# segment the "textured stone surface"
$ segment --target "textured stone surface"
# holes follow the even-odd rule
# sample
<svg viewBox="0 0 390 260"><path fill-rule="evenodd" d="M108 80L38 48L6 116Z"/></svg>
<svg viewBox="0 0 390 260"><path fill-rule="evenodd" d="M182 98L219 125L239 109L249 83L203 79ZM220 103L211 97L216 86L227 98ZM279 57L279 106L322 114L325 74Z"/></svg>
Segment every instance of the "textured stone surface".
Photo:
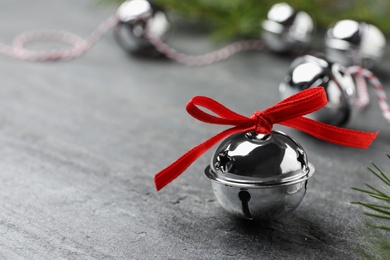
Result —
<svg viewBox="0 0 390 260"><path fill-rule="evenodd" d="M275 127L288 133L303 145L317 171L310 181L307 194L300 207L287 218L267 223L249 223L230 218L215 200L209 182L203 174L204 167L208 164L211 151L200 158L177 180L158 193L154 190L153 175L190 148L223 129L217 126L203 124L187 115L184 108L188 100L195 95L205 95L216 99L237 112L248 115L274 104L279 100L278 86L292 59L267 53L243 53L217 64L200 68L184 67L173 62L136 59L124 54L110 32L87 54L73 61L53 63L31 63L0 57L0 252L0 258L13 259L51 259L55 258L110 259L326 259L357 259L356 248L362 247L360 230L363 225L362 209L350 204L351 200L366 199L363 195L351 190L350 186L361 187L365 181L378 185L377 180L364 169L373 160L386 170L390 170L385 154L390 152L390 127L382 118L372 90L372 106L348 127L370 131L381 130L378 138L368 150L356 150L325 143L291 129ZM19 32L39 28L64 29L84 36L116 9L110 6L96 6L94 1L27 1L22 3L9 0L0 0L0 40L7 43ZM201 53L217 47L202 36L179 30L173 43L177 47L188 52ZM382 67L376 71L381 80L389 86L390 52L387 48L387 55Z"/></svg>

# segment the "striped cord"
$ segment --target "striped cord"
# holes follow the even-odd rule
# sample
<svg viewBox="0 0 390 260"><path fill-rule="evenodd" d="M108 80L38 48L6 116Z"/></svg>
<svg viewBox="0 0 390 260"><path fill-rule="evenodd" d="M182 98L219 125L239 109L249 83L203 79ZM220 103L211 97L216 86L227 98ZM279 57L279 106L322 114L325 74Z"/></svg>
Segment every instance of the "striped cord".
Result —
<svg viewBox="0 0 390 260"><path fill-rule="evenodd" d="M383 86L379 80L372 72L365 68L358 66L352 66L347 68L347 71L356 78L358 82L362 80L366 80L374 87L378 100L378 102L383 116L390 124L390 113L389 102L385 91ZM357 84L358 88L358 99L356 105L361 106L365 104L368 104L367 101L369 98L366 85L366 82L364 82L364 86L362 83L361 85Z"/></svg>
<svg viewBox="0 0 390 260"><path fill-rule="evenodd" d="M48 61L69 60L80 56L93 47L101 37L117 24L119 20L117 16L113 15L103 22L85 39L82 38L74 34L68 32L52 30L42 30L26 32L21 34L14 38L12 45L8 45L0 43L0 54L23 60L32 61ZM38 41L55 41L71 45L71 47L64 49L54 49L41 51L29 50L24 46L28 43L35 42Z"/></svg>
<svg viewBox="0 0 390 260"><path fill-rule="evenodd" d="M170 59L182 64L189 66L202 66L212 64L226 59L232 56L237 53L244 51L252 50L257 51L262 51L267 50L266 44L261 40L246 40L234 42L225 46L218 50L214 51L201 55L190 55L182 53L171 47L165 43L159 38L149 34L146 37L155 48L160 52Z"/></svg>
<svg viewBox="0 0 390 260"><path fill-rule="evenodd" d="M120 18L116 15L113 15L103 22L85 39L69 32L53 30L41 30L25 32L15 37L11 45L8 45L0 43L0 54L22 60L42 62L50 61L69 60L79 57L90 49L98 42L101 37L118 24ZM202 55L189 55L179 52L162 41L160 38L146 34L145 36L157 50L169 58L181 64L189 66L204 66L224 60L239 52L250 50L255 50L260 51L267 50L265 43L260 40L247 40L234 42L218 50ZM67 44L71 47L63 49L54 49L39 51L27 49L26 44L39 41L53 41Z"/></svg>

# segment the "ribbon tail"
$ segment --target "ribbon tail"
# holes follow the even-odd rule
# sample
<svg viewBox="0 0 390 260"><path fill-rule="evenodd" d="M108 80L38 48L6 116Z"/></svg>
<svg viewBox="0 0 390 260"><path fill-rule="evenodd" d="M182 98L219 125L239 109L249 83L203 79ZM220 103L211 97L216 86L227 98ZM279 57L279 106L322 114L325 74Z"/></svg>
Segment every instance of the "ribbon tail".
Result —
<svg viewBox="0 0 390 260"><path fill-rule="evenodd" d="M157 191L158 191L175 179L186 169L198 158L204 153L221 140L225 137L232 134L238 132L247 131L241 127L234 127L226 130L216 135L193 148L189 151L183 155L173 163L155 175L154 180Z"/></svg>
<svg viewBox="0 0 390 260"><path fill-rule="evenodd" d="M282 122L280 122L279 124L294 128L328 142L334 143L340 145L357 148L365 149L369 147L378 134L378 132L366 132L355 130L347 129L329 125L303 117L300 117Z"/></svg>

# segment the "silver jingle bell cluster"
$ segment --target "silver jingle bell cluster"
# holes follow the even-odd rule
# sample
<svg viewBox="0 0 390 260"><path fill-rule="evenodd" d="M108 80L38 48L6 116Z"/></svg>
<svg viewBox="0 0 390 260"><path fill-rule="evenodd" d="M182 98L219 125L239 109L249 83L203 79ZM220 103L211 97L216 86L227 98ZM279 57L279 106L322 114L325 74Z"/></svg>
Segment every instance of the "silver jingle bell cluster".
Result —
<svg viewBox="0 0 390 260"><path fill-rule="evenodd" d="M382 85L376 77L371 72L363 68L372 68L378 64L383 55L386 42L384 35L375 26L361 22L349 20L342 20L331 26L327 32L325 40L325 49L326 55L313 56L307 55L296 58L292 63L285 77L279 87L281 97L284 98L298 92L311 87L322 86L326 89L329 102L327 106L319 111L315 112L311 116L319 121L340 126L352 121L359 113L361 109L368 105L369 99L366 87L368 79L376 90L382 112L386 120L390 122L390 118L388 106L388 101ZM355 73L357 69L365 73Z"/></svg>
<svg viewBox="0 0 390 260"><path fill-rule="evenodd" d="M272 134L266 135L250 133L235 134L225 139L215 151L210 164L205 170L205 174L212 182L213 191L221 206L233 215L248 219L272 219L287 215L297 207L305 196L308 179L314 174L314 166L308 162L307 155L302 146L292 138L281 132L273 131ZM370 68L377 64L382 56L386 42L384 36L375 26L350 20L336 22L328 31L326 37L326 57L320 57L305 55L294 60L289 71L280 86L281 98L286 98L298 92L311 87L321 86L325 88L329 102L326 107L310 115L313 119L333 125L344 125L354 117L358 110L353 102L358 98L354 77L346 70L345 66L362 65ZM150 32L159 38L166 39L172 24L163 10L145 0L131 0L123 3L117 11L120 21L115 29L115 35L120 45L131 54L157 55L156 47L148 40L147 33ZM266 20L262 22L263 38L269 50L276 52L294 52L303 53L309 49L315 27L312 18L305 12L295 10L286 3L278 3L271 8Z"/></svg>
<svg viewBox="0 0 390 260"><path fill-rule="evenodd" d="M374 67L382 58L386 44L386 40L382 32L375 25L349 20L341 20L330 26L325 37L325 54L305 55L311 53L310 46L315 28L313 20L305 11L297 11L285 3L279 3L272 6L267 15L267 19L261 23L263 30L262 37L267 49L280 53L290 53L303 55L294 60L279 88L281 97L284 98L304 89L320 85L326 88L330 105L310 116L320 121L339 126L344 125L351 121L360 110L368 105L369 99L366 85L369 77L363 75L362 70L352 76L348 68L355 65L369 69ZM264 50L259 40L253 46L241 44L236 49L228 48L220 51L226 56L219 55L215 52L199 57L192 57L170 49L170 47L159 40L169 40L169 33L172 26L169 18L162 9L146 0L128 0L119 7L117 13L119 21L115 29L115 34L119 44L128 52L135 55L157 56L162 54L181 63L189 65L204 65L218 61L243 49ZM375 79L378 84L372 84L376 89L378 96L384 96L381 106L384 117L390 122L390 117L386 95L379 81ZM152 42L151 35L158 40ZM207 58L199 62L200 58ZM371 75L369 71L365 73Z"/></svg>

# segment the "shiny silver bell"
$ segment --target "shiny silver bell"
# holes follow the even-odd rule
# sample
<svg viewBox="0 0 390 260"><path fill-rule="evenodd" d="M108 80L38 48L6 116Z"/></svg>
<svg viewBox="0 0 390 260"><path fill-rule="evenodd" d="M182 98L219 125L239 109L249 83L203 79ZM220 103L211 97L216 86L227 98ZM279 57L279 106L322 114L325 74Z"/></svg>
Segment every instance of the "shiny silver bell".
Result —
<svg viewBox="0 0 390 260"><path fill-rule="evenodd" d="M324 123L340 126L345 124L357 115L357 107L353 105L357 97L355 82L352 77L343 66L337 63L333 63L323 58L313 57L315 56L305 55L294 60L279 87L281 98L284 99L300 91L313 87L321 86L325 88L327 94L328 102L326 106L307 116Z"/></svg>
<svg viewBox="0 0 390 260"><path fill-rule="evenodd" d="M267 135L251 133L240 133L231 135L222 142L216 150L209 165L205 170L206 176L211 180L214 193L223 208L232 214L239 217L258 220L278 218L291 212L299 205L306 193L307 181L314 172L314 166L309 163L304 149L294 140L285 134L274 130L271 134Z"/></svg>
<svg viewBox="0 0 390 260"><path fill-rule="evenodd" d="M263 37L270 49L276 52L285 52L307 48L311 42L314 29L314 23L311 17L306 12L294 10L291 6L286 3L279 3L274 5L273 5L268 13L266 20L262 22L263 33Z"/></svg>
<svg viewBox="0 0 390 260"><path fill-rule="evenodd" d="M337 22L328 29L325 40L326 53L328 58L345 66L358 65L368 68L372 67L379 62L383 55L386 44L386 40L384 35L378 28L373 25L362 22L359 22L351 20L342 20Z"/></svg>
<svg viewBox="0 0 390 260"><path fill-rule="evenodd" d="M162 9L146 0L128 0L121 4L117 11L117 15L120 21L114 30L114 34L119 44L127 51L132 54L145 55L149 56L158 55L158 52L145 36L149 33L156 37L163 39L165 38L171 26L168 17Z"/></svg>

